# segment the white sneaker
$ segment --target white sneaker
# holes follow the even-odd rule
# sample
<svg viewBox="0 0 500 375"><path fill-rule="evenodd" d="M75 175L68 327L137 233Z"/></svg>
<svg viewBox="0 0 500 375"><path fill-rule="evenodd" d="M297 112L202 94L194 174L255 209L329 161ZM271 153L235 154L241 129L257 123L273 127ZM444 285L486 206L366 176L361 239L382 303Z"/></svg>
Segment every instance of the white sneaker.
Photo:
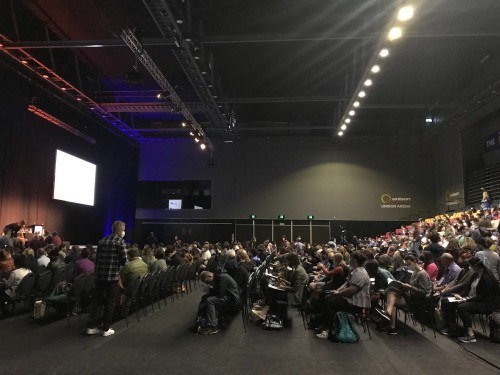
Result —
<svg viewBox="0 0 500 375"><path fill-rule="evenodd" d="M92 328L87 328L86 333L88 335L93 335L97 334L101 332L101 329L100 329L96 327Z"/></svg>
<svg viewBox="0 0 500 375"><path fill-rule="evenodd" d="M320 333L316 334L316 338L317 337L321 339L324 339L328 338L329 333L328 330L325 330Z"/></svg>
<svg viewBox="0 0 500 375"><path fill-rule="evenodd" d="M116 332L111 328L110 327L107 331L103 331L102 334L103 337L105 337L113 335Z"/></svg>

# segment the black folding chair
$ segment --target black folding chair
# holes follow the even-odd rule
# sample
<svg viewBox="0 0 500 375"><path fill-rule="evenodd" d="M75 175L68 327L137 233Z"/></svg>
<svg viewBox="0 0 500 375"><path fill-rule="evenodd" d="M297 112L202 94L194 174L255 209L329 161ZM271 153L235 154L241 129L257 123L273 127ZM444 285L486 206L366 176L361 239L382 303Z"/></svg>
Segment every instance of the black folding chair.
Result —
<svg viewBox="0 0 500 375"><path fill-rule="evenodd" d="M13 315L16 315L16 303L24 302L26 305L26 301L30 301L33 297L33 293L36 279L35 273L30 272L30 273L23 277L16 289L15 294L13 298L6 296L0 299L0 303L5 303L8 305L12 305L12 311Z"/></svg>
<svg viewBox="0 0 500 375"><path fill-rule="evenodd" d="M127 326L129 326L128 321L128 316L130 308L134 305L136 316L137 322L140 322L140 300L138 295L141 285L142 280L143 276L137 275L133 277L133 278L125 292L125 318Z"/></svg>

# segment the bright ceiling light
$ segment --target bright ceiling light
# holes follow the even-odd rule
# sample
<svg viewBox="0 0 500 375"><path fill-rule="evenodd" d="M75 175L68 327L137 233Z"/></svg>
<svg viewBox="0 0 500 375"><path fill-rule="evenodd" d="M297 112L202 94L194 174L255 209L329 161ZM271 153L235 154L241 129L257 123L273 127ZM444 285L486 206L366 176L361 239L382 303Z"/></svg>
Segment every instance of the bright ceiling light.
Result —
<svg viewBox="0 0 500 375"><path fill-rule="evenodd" d="M191 130L189 134L190 136L194 136L194 134Z"/></svg>
<svg viewBox="0 0 500 375"><path fill-rule="evenodd" d="M201 149L204 150L206 149L206 145L203 143L201 143L200 146Z"/></svg>
<svg viewBox="0 0 500 375"><path fill-rule="evenodd" d="M195 142L198 143L200 141L199 138L195 137L197 138L194 138Z"/></svg>
<svg viewBox="0 0 500 375"><path fill-rule="evenodd" d="M343 131L339 131L338 134L340 136L342 136L344 134Z"/></svg>
<svg viewBox="0 0 500 375"><path fill-rule="evenodd" d="M355 115L355 111L354 110L350 110L348 114L351 116L354 116Z"/></svg>
<svg viewBox="0 0 500 375"><path fill-rule="evenodd" d="M366 79L368 80L365 80L364 85L367 86L371 86L373 83L374 82L370 79Z"/></svg>
<svg viewBox="0 0 500 375"><path fill-rule="evenodd" d="M358 96L362 98L366 96L366 92L364 91L360 91L358 95Z"/></svg>
<svg viewBox="0 0 500 375"><path fill-rule="evenodd" d="M347 129L347 125L343 124L341 127L342 132L343 131Z"/></svg>
<svg viewBox="0 0 500 375"><path fill-rule="evenodd" d="M357 108L358 107L360 106L360 102L359 101L355 101L353 104L353 106Z"/></svg>
<svg viewBox="0 0 500 375"><path fill-rule="evenodd" d="M380 68L379 65L374 65L371 70L372 73L376 73L380 72Z"/></svg>
<svg viewBox="0 0 500 375"><path fill-rule="evenodd" d="M388 56L389 54L389 50L385 48L381 50L379 54L380 57L384 58Z"/></svg>
<svg viewBox="0 0 500 375"><path fill-rule="evenodd" d="M351 122L351 120L352 119L348 118L345 120L345 124L346 122L347 124Z"/></svg>
<svg viewBox="0 0 500 375"><path fill-rule="evenodd" d="M394 27L392 28L391 28L388 34L388 39L389 41L393 41L402 37L402 28L398 27Z"/></svg>
<svg viewBox="0 0 500 375"><path fill-rule="evenodd" d="M414 8L411 6L406 6L402 8L401 8L398 13L398 17L397 17L399 21L404 21L402 22L409 20L413 17L414 13Z"/></svg>
<svg viewBox="0 0 500 375"><path fill-rule="evenodd" d="M186 122L183 122L181 123L182 127L186 127L187 126Z"/></svg>

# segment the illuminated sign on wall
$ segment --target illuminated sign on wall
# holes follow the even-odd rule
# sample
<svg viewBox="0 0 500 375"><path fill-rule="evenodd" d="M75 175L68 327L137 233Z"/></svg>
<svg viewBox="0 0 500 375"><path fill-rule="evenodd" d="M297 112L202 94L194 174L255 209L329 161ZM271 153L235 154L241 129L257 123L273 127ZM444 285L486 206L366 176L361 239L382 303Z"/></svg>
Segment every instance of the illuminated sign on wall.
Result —
<svg viewBox="0 0 500 375"><path fill-rule="evenodd" d="M394 197L389 194L385 193L381 195L380 200L381 201L380 208L387 209L407 209L411 208L411 202L412 198L408 197Z"/></svg>

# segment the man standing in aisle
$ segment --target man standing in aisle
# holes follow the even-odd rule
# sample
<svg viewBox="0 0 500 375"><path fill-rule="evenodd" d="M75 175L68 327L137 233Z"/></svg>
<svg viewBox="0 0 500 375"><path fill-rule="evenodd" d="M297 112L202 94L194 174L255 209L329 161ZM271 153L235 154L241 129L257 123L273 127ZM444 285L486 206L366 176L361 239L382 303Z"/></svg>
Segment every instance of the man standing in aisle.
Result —
<svg viewBox="0 0 500 375"><path fill-rule="evenodd" d="M125 242L123 238L125 235L125 223L120 221L115 221L112 226L112 234L100 240L97 248L95 262L95 297L93 301L90 317L91 321L89 327L86 332L90 335L101 333L104 337L112 335L116 332L110 328L116 298L119 292L120 268L126 264Z"/></svg>

